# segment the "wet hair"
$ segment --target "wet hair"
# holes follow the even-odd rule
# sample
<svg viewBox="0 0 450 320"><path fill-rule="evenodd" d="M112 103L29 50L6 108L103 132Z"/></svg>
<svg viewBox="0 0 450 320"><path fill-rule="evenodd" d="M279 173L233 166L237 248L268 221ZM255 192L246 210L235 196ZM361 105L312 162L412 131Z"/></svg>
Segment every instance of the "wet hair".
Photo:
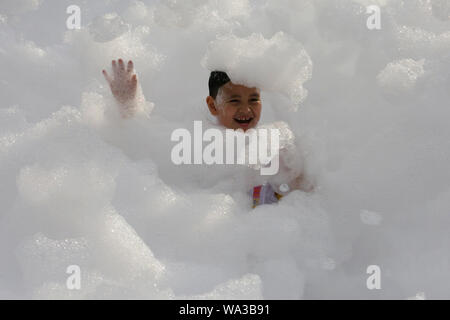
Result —
<svg viewBox="0 0 450 320"><path fill-rule="evenodd" d="M219 90L222 86L231 81L227 74L225 72L219 71L212 71L210 75L209 82L209 95L215 99L216 99Z"/></svg>

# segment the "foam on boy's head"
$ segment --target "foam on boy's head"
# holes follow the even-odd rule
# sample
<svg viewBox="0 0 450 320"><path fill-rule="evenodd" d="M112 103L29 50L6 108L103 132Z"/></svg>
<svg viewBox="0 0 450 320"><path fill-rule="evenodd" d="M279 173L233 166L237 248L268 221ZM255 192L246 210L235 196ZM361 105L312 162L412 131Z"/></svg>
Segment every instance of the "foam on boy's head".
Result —
<svg viewBox="0 0 450 320"><path fill-rule="evenodd" d="M225 72L221 71L212 71L210 75L209 82L209 95L215 99L216 99L219 90L222 86L231 81L227 74Z"/></svg>
<svg viewBox="0 0 450 320"><path fill-rule="evenodd" d="M202 61L203 68L211 71L220 70L225 71L233 83L251 88L255 87L264 91L283 95L289 98L291 103L287 107L293 110L297 110L298 106L307 97L307 91L302 85L312 77L312 61L303 46L298 40L283 32L277 32L271 38L267 38L260 33L253 33L246 37L242 37L231 34L220 35L210 42Z"/></svg>

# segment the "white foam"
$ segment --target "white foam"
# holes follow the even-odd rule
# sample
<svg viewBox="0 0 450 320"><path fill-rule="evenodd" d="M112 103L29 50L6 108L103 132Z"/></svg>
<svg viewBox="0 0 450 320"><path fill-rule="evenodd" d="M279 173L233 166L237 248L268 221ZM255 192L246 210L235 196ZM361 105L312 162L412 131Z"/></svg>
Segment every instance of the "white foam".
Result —
<svg viewBox="0 0 450 320"><path fill-rule="evenodd" d="M194 298L198 299L323 298L406 298L425 291L427 298L448 298L450 177L449 102L450 71L448 1L283 0L243 1L196 0L182 1L119 1L99 0L82 6L82 30L65 30L66 9L63 3L30 0L8 1L0 3L0 293L1 298L85 299L108 298ZM251 209L252 200L248 192L255 184L253 169L238 167L175 166L170 160L170 134L177 128L192 129L194 120L203 120L204 126L215 126L205 106L209 69L225 69L236 82L261 87L263 107L261 125L285 127L287 146L299 145L301 151L283 159L291 171L272 179L276 185L303 170L314 185L313 194L293 191L278 203ZM146 102L140 100L140 112L135 118L122 121L101 72L116 58L133 59ZM367 266L373 264L381 266L383 290L376 292L365 289ZM370 31L366 26L366 5L377 4L381 9L382 29ZM81 290L67 290L68 265L81 266Z"/></svg>

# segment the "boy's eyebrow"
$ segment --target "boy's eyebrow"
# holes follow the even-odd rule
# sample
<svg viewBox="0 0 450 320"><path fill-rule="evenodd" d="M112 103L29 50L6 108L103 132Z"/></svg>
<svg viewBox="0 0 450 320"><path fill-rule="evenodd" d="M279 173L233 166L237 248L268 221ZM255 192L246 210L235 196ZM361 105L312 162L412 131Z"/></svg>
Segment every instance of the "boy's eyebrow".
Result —
<svg viewBox="0 0 450 320"><path fill-rule="evenodd" d="M237 98L241 98L241 95L237 94L235 94L227 98L230 99ZM258 93L254 93L250 94L250 97L260 97L260 94Z"/></svg>

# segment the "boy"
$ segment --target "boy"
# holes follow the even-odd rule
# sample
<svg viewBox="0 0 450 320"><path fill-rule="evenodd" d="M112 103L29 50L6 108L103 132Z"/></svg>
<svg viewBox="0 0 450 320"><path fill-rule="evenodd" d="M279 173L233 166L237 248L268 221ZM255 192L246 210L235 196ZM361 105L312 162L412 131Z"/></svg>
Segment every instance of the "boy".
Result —
<svg viewBox="0 0 450 320"><path fill-rule="evenodd" d="M226 128L235 130L239 129L246 130L256 127L260 119L262 107L261 103L260 92L259 88L252 88L232 83L226 72L216 71L212 71L209 80L209 95L206 99L207 106L211 114L216 117L220 125ZM134 66L132 61L129 61L126 66L122 59L118 59L118 61L112 60L112 76L103 69L103 74L110 86L112 93L120 106L120 112L123 118L132 117L137 111L139 105L136 101L139 97L137 76L134 72ZM297 168L292 168L292 163L288 166L286 159L280 158L280 169L284 170L286 176L297 177L283 183L279 183L275 186L267 183L257 186L253 188L253 206L277 202L283 195L294 189L299 189L305 191L312 191L312 186L307 183L301 174L301 170ZM284 130L292 134L290 130L284 124Z"/></svg>

